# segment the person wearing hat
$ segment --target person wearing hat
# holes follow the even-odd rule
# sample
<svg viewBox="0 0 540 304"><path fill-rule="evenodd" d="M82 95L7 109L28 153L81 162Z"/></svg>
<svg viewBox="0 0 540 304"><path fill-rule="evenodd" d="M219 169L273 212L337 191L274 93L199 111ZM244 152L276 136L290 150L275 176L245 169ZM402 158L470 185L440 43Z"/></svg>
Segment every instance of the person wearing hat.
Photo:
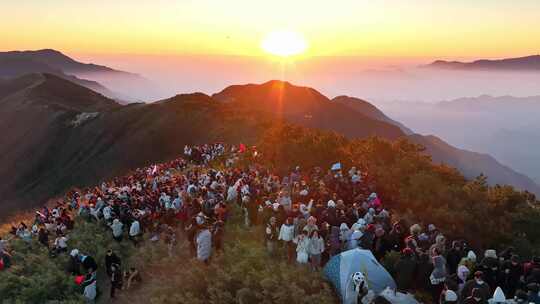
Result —
<svg viewBox="0 0 540 304"><path fill-rule="evenodd" d="M484 254L484 257L480 264L480 268L484 275L484 279L489 285L493 289L497 288L497 283L499 276L499 262L496 251L492 249L487 249Z"/></svg>
<svg viewBox="0 0 540 304"><path fill-rule="evenodd" d="M467 299L471 298L471 297L475 299L479 297L481 302L470 302L475 303L487 304L488 300L491 295L491 289L487 283L483 279L483 272L479 271L475 271L473 279L468 281L464 284L463 289L461 295L462 299ZM473 296L473 290L476 290L477 294Z"/></svg>
<svg viewBox="0 0 540 304"><path fill-rule="evenodd" d="M81 274L80 266L81 264L79 257L79 250L77 249L73 249L72 251L71 249L69 260L67 266L67 272L71 274L76 276Z"/></svg>
<svg viewBox="0 0 540 304"><path fill-rule="evenodd" d="M329 200L327 204L327 207L325 211L326 221L327 222L332 226L339 227L340 223L338 221L337 213L336 209L336 205L334 201L333 200Z"/></svg>

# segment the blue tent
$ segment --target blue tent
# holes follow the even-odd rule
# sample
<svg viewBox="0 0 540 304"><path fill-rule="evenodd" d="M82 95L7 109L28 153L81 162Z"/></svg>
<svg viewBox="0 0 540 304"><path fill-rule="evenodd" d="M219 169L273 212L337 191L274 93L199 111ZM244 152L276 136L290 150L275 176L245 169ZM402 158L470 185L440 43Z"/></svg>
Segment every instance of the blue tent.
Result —
<svg viewBox="0 0 540 304"><path fill-rule="evenodd" d="M368 288L378 294L388 287L396 290L396 284L392 277L382 265L376 260L371 251L357 248L346 251L331 258L324 268L324 273L326 277L333 285L337 292L340 296L343 304L356 303L352 298L353 290L352 275L356 272L362 272L366 278Z"/></svg>

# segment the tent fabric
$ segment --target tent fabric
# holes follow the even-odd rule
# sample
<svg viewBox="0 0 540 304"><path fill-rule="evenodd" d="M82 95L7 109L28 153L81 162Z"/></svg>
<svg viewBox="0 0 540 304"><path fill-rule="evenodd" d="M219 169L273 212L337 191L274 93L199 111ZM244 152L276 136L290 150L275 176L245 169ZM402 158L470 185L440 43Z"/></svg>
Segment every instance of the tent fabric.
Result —
<svg viewBox="0 0 540 304"><path fill-rule="evenodd" d="M387 288L377 295L373 291L369 291L367 295L362 298L361 303L364 304L368 304L372 303L378 297L385 299L388 303L395 304L420 304L411 294L407 293L395 292L397 291Z"/></svg>
<svg viewBox="0 0 540 304"><path fill-rule="evenodd" d="M378 294L387 288L396 289L396 283L386 269L376 260L371 251L358 248L346 251L331 258L324 268L324 273L326 277L333 285L342 300L343 304L356 303L356 299L353 300L354 289L351 277L356 272L362 272L366 278L368 289Z"/></svg>
<svg viewBox="0 0 540 304"><path fill-rule="evenodd" d="M341 163L336 163L332 165L331 169L332 171L341 170Z"/></svg>

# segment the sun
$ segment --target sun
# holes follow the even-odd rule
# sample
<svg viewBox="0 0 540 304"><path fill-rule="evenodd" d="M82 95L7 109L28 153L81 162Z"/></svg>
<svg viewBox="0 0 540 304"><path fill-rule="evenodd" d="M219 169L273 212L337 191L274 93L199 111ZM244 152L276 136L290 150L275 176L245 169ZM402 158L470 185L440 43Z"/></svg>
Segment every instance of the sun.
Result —
<svg viewBox="0 0 540 304"><path fill-rule="evenodd" d="M290 31L273 31L268 34L261 42L261 48L266 52L270 54L285 57L301 54L305 52L308 47L307 41L305 39L302 35L296 32Z"/></svg>

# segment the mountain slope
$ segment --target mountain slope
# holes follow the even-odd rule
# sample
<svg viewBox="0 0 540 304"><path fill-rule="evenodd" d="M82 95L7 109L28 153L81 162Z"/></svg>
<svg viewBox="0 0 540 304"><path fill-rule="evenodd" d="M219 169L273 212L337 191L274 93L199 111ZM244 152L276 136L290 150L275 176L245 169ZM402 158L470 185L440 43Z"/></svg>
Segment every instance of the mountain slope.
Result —
<svg viewBox="0 0 540 304"><path fill-rule="evenodd" d="M367 102L359 99L347 97L337 97L332 101L312 88L298 87L286 82L272 81L260 85L252 84L231 86L212 96L216 99L226 103L236 103L254 110L259 109L276 114L284 120L308 127L334 131L351 138L363 138L375 135L391 140L411 134L410 130L401 124L390 119L375 107ZM415 134L408 137L412 141L425 146L427 153L433 157L434 161L447 163L457 168L468 178L473 178L483 173L488 175L488 182L493 183L510 184L520 189L526 189L540 195L540 187L529 178L501 164L491 156L478 154L470 151L458 149L435 137Z"/></svg>
<svg viewBox="0 0 540 304"><path fill-rule="evenodd" d="M413 134L414 132L405 126L401 123L393 120L376 107L370 103L364 100L358 98L341 95L343 96L338 96L332 99L332 103L333 102L344 105L350 108L371 118L391 124L397 126L406 134Z"/></svg>
<svg viewBox="0 0 540 304"><path fill-rule="evenodd" d="M13 78L23 76L30 73L44 73L56 75L60 77L88 88L110 97L115 97L115 94L107 88L99 83L98 82L79 78L75 76L66 74L63 70L45 63L26 56L6 56L5 53L0 53L0 78Z"/></svg>
<svg viewBox="0 0 540 304"><path fill-rule="evenodd" d="M44 65L52 69L66 73L71 74L94 72L109 72L131 74L126 72L116 70L105 66L88 63L83 63L76 61L73 59L56 50L50 49L41 49L43 50L29 51L16 51L0 52L0 61L4 61L15 62L19 61L24 62L30 62L30 61Z"/></svg>
<svg viewBox="0 0 540 304"><path fill-rule="evenodd" d="M508 184L513 185L518 188L524 190L540 195L540 186L528 177L522 174L518 173L507 167L501 164L495 159L488 155L455 148L442 140L434 136L424 136L415 134L407 137L412 141L425 147L427 152L436 163L443 163L458 168L464 176L471 179L481 174L487 175L490 184Z"/></svg>
<svg viewBox="0 0 540 304"><path fill-rule="evenodd" d="M46 73L53 74L91 89L103 94L111 98L117 98L121 100L134 101L135 95L142 95L151 93L155 91L154 85L139 75L110 68L106 66L79 62L56 50L47 49L32 51L16 51L0 52L0 77L17 77L29 73ZM107 88L114 88L114 92Z"/></svg>
<svg viewBox="0 0 540 304"><path fill-rule="evenodd" d="M68 187L94 184L102 179L122 174L134 168L158 161L165 161L177 156L182 151L185 144L203 143L219 141L237 142L240 138L252 142L264 123L264 116L257 116L256 120L242 119L247 114L216 102L204 94L187 94L150 104L134 104L123 106L99 94L55 76L46 74L29 76L14 80L11 85L3 84L4 97L0 99L0 128L5 131L5 136L0 137L0 188L0 214L6 217L7 211L39 204L45 199L64 190Z"/></svg>
<svg viewBox="0 0 540 304"><path fill-rule="evenodd" d="M395 139L403 136L403 132L396 126L369 117L358 112L352 111L346 106L331 102L328 98L312 88L295 86L287 82L277 81L270 81L259 85L253 84L231 86L211 96L214 98L225 103L234 103L239 106L256 111L262 111L273 114L287 121L308 127L335 131L351 137L358 137L379 136L391 139Z"/></svg>
<svg viewBox="0 0 540 304"><path fill-rule="evenodd" d="M131 169L173 158L182 152L184 145L219 141L231 143L245 142L253 143L272 125L281 121L297 123L307 127L336 131L352 138L363 138L374 135L390 139L406 136L398 127L369 117L332 101L313 89L274 81L260 85L232 86L211 97L202 93L184 94L149 104L120 105L100 94L56 76L48 74L34 74L7 81L0 81L0 128L5 131L0 140L0 195L0 214L7 215L5 211L40 204L43 200L63 191L68 187L94 184L102 179L123 174ZM412 136L413 140L425 145L436 160L456 166L470 177L486 172L494 182L511 183L519 187L534 187L524 182L525 178L502 166L490 157L471 158L469 153L419 136Z"/></svg>
<svg viewBox="0 0 540 304"><path fill-rule="evenodd" d="M510 71L514 70L519 71L540 71L540 55L533 55L531 56L493 60L478 60L471 62L448 61L438 60L426 66L429 68L450 69L467 70L493 70Z"/></svg>

